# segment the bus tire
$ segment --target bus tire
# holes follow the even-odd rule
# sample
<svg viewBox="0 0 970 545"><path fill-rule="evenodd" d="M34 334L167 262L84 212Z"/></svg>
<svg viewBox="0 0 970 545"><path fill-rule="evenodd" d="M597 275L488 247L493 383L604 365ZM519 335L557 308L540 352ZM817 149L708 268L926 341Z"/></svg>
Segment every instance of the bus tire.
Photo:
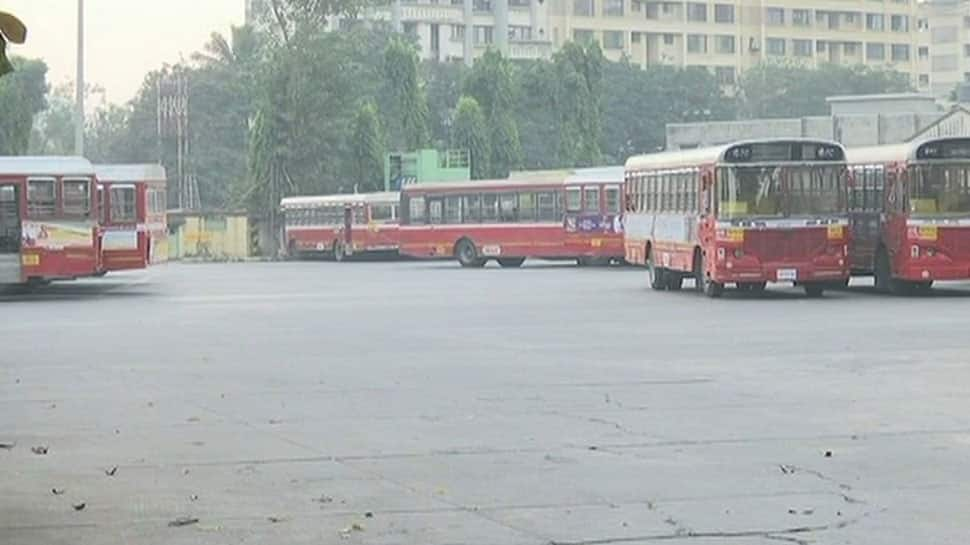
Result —
<svg viewBox="0 0 970 545"><path fill-rule="evenodd" d="M665 273L666 286L668 290L673 291L680 291L682 288L684 278L683 275L677 272L667 270Z"/></svg>
<svg viewBox="0 0 970 545"><path fill-rule="evenodd" d="M929 281L925 281L917 282L913 283L913 287L914 291L920 293L924 293L929 292L932 288L934 282L931 280L927 280Z"/></svg>
<svg viewBox="0 0 970 545"><path fill-rule="evenodd" d="M818 298L823 296L825 288L824 283L814 282L803 284L803 288L807 296L811 298Z"/></svg>
<svg viewBox="0 0 970 545"><path fill-rule="evenodd" d="M516 258L498 258L497 261L501 267L506 268L517 268L522 266L526 259L525 257L518 257Z"/></svg>
<svg viewBox="0 0 970 545"><path fill-rule="evenodd" d="M577 261L577 266L580 267L585 267L589 266L589 262L587 258L585 257L578 257L576 261Z"/></svg>
<svg viewBox="0 0 970 545"><path fill-rule="evenodd" d="M695 249L693 274L695 281L695 291L705 294L708 298L718 298L723 294L724 288L724 283L715 282L708 277L706 273L705 263L702 251L699 249Z"/></svg>
<svg viewBox="0 0 970 545"><path fill-rule="evenodd" d="M652 251L649 251L647 259L647 263L648 280L651 288L658 291L662 291L668 287L665 268L657 267L654 260L654 256Z"/></svg>
<svg viewBox="0 0 970 545"><path fill-rule="evenodd" d="M460 265L467 268L480 268L485 265L486 260L478 256L477 250L473 242L465 237L456 243L454 253Z"/></svg>
<svg viewBox="0 0 970 545"><path fill-rule="evenodd" d="M875 267L875 285L877 290L899 296L908 295L913 291L913 283L903 280L896 279L892 277L890 263L888 253L884 247L880 247L877 251Z"/></svg>

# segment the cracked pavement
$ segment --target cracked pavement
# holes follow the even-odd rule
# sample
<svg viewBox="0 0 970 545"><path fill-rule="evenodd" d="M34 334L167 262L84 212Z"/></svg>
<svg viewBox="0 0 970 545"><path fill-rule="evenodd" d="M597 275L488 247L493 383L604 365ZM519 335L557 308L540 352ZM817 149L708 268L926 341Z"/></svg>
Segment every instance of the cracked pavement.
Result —
<svg viewBox="0 0 970 545"><path fill-rule="evenodd" d="M865 284L812 301L793 288L772 288L764 298L708 300L691 293L652 293L641 270L581 268L530 262L522 270L463 270L447 262L301 263L178 265L51 287L32 295L1 293L0 420L0 542L7 544L387 544L580 545L646 543L757 544L962 543L968 535L970 424L965 402L970 375L970 343L966 335L970 284L948 285L929 296L907 299L876 296ZM33 446L48 446L47 455L32 454ZM196 523L170 527L181 516Z"/></svg>

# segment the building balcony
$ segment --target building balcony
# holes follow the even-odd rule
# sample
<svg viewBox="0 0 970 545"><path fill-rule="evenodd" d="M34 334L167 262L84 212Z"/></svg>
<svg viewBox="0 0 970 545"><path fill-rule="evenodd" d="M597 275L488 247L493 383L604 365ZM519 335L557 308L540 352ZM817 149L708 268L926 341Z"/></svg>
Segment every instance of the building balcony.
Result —
<svg viewBox="0 0 970 545"><path fill-rule="evenodd" d="M548 41L539 41L535 40L529 41L508 41L508 58L515 60L534 60L551 58L553 51L553 44ZM475 48L476 57L490 47L495 47L495 43L476 43Z"/></svg>

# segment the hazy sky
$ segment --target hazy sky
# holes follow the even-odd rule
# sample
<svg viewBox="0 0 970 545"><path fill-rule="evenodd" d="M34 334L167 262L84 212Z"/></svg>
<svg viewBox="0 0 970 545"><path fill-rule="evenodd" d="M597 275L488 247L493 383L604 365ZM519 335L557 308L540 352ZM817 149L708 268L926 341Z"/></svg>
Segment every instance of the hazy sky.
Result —
<svg viewBox="0 0 970 545"><path fill-rule="evenodd" d="M86 50L86 81L104 86L108 101L122 103L132 98L140 86L145 74L165 62L176 63L182 54L188 60L192 52L200 49L213 31L228 34L230 26L242 24L244 17L244 0L85 0ZM49 66L48 81L54 86L75 79L77 0L0 0L0 9L17 15L28 27L27 44L9 47L9 54L43 58Z"/></svg>

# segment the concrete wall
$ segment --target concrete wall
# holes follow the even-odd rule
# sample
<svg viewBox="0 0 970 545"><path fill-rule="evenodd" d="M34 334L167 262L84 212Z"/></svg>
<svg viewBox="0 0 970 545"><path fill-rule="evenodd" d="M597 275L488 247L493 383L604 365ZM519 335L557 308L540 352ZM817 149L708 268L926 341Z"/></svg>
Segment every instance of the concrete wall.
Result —
<svg viewBox="0 0 970 545"><path fill-rule="evenodd" d="M924 113L932 114L940 112L933 96L924 96L913 94L902 94L897 96L891 95L885 95L877 98L864 96L856 99L833 97L828 100L831 115L862 114L879 114L889 112Z"/></svg>
<svg viewBox="0 0 970 545"><path fill-rule="evenodd" d="M250 252L248 218L244 215L186 215L171 223L174 227L170 230L169 259L194 258L217 259L242 259L250 256Z"/></svg>

